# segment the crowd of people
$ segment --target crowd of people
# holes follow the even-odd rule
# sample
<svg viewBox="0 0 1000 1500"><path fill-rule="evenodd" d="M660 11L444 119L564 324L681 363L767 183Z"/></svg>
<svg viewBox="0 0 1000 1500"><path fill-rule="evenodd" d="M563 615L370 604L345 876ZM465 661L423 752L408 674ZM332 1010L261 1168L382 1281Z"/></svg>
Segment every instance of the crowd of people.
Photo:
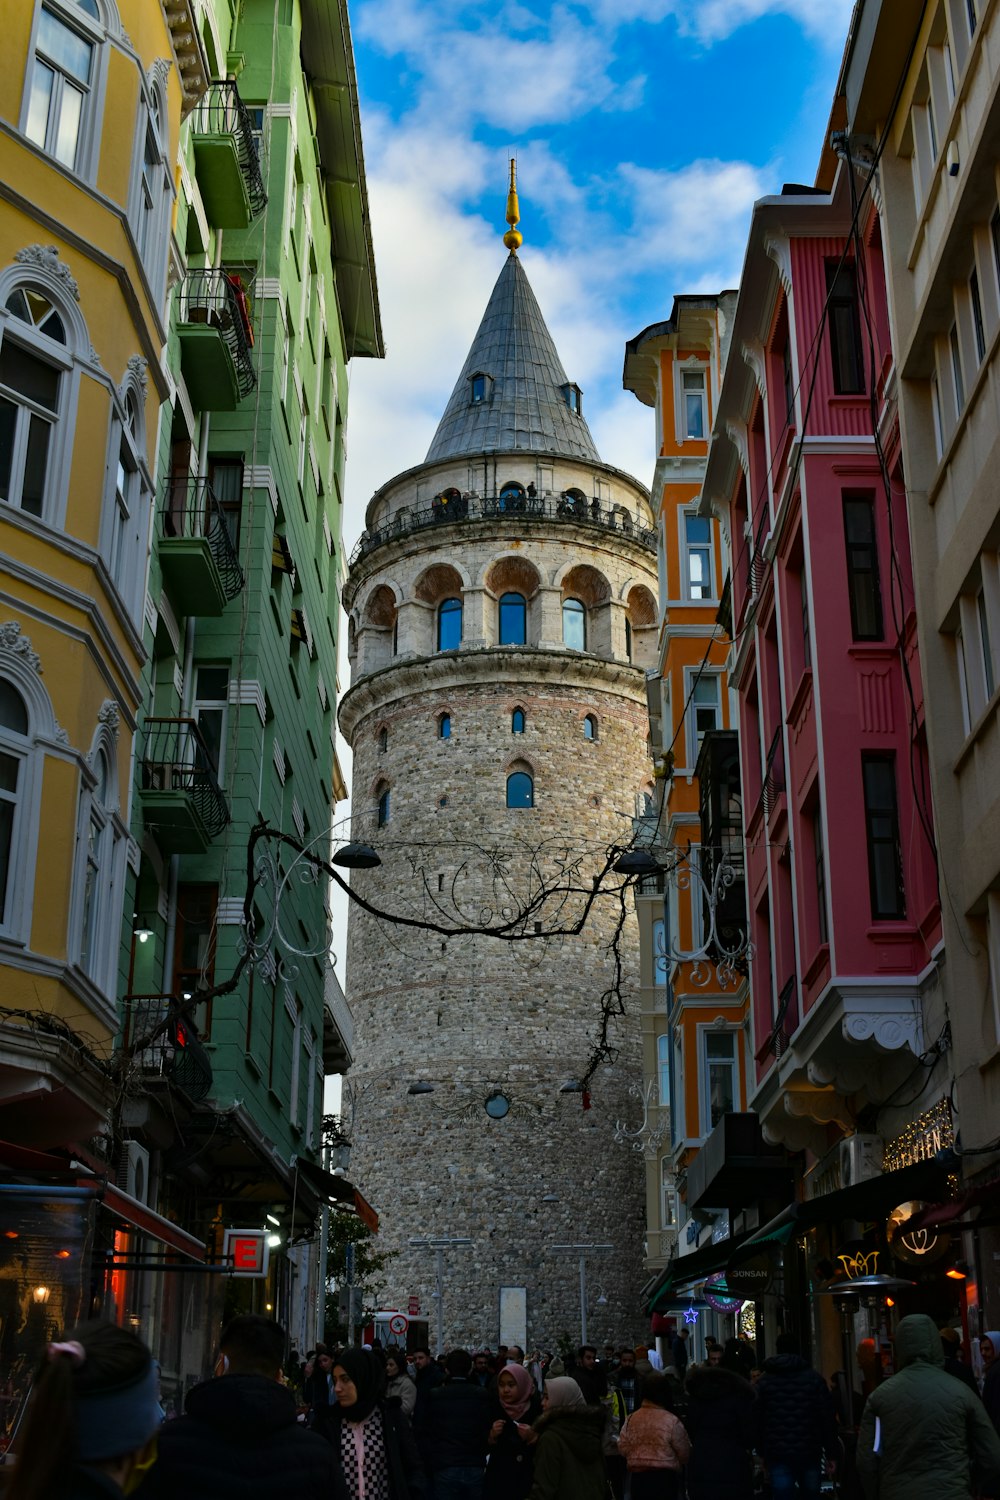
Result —
<svg viewBox="0 0 1000 1500"><path fill-rule="evenodd" d="M985 1335L982 1385L944 1345L933 1320L919 1313L901 1319L895 1338L896 1374L867 1382L862 1409L839 1427L832 1387L808 1364L790 1334L779 1335L776 1353L760 1365L749 1340L709 1341L705 1361L690 1361L686 1329L671 1341L667 1362L653 1349L583 1346L566 1359L511 1347L473 1352L458 1348L435 1360L426 1349L324 1348L285 1360L286 1334L273 1320L252 1314L235 1318L222 1333L213 1377L188 1392L183 1415L164 1421L155 1360L134 1333L107 1323L86 1323L47 1347L37 1371L4 1496L12 1500L234 1500L598 1500L754 1500L755 1495L819 1497L824 1468L848 1495L856 1481L867 1500L1000 1500L1000 1334ZM842 1473L845 1428L859 1420L855 1466Z"/></svg>

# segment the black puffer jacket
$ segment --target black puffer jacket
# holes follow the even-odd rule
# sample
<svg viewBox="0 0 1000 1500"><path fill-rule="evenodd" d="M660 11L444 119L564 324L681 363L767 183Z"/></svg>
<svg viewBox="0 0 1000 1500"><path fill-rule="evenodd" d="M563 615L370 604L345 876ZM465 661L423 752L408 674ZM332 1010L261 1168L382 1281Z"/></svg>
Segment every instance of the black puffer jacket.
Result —
<svg viewBox="0 0 1000 1500"><path fill-rule="evenodd" d="M190 1390L185 1403L186 1415L164 1424L159 1433L158 1460L137 1493L141 1500L274 1500L276 1495L291 1494L298 1500L347 1500L347 1492L333 1449L323 1438L297 1424L295 1399L291 1391L265 1376L231 1374L201 1384Z"/></svg>
<svg viewBox="0 0 1000 1500"><path fill-rule="evenodd" d="M484 1467L493 1404L489 1393L480 1386L453 1376L444 1384L432 1390L430 1394L426 1432L426 1451L433 1472L456 1467Z"/></svg>
<svg viewBox="0 0 1000 1500"><path fill-rule="evenodd" d="M756 1446L766 1463L819 1464L823 1451L829 1460L837 1457L837 1431L833 1396L822 1376L797 1354L785 1353L768 1358L756 1387L755 1419Z"/></svg>
<svg viewBox="0 0 1000 1500"><path fill-rule="evenodd" d="M685 1426L692 1443L692 1453L688 1468L688 1491L693 1500L751 1500L753 1492L751 1452L754 1439L753 1407L754 1395L750 1384L740 1376L721 1367L696 1366L690 1372L686 1385L688 1402Z"/></svg>

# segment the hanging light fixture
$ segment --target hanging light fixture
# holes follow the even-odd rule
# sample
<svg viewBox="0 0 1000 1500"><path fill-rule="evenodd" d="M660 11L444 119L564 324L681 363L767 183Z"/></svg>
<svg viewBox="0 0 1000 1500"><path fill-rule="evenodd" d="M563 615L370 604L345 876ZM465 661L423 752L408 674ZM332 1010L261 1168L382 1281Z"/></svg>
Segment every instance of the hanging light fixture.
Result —
<svg viewBox="0 0 1000 1500"><path fill-rule="evenodd" d="M332 855L332 863L342 868L350 869L367 869L379 867L382 862L377 852L368 844L358 841L353 841L344 845Z"/></svg>
<svg viewBox="0 0 1000 1500"><path fill-rule="evenodd" d="M660 873L663 867L648 851L640 849L631 849L625 851L618 859L613 867L616 873L631 876L650 876Z"/></svg>

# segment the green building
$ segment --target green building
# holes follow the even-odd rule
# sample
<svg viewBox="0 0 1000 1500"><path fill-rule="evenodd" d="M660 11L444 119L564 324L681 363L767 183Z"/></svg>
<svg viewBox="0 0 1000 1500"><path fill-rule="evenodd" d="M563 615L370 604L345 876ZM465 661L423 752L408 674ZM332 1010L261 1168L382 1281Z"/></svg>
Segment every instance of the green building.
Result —
<svg viewBox="0 0 1000 1500"><path fill-rule="evenodd" d="M350 1063L349 1016L328 967L326 882L288 880L289 855L260 887L255 917L258 935L270 932L280 887L280 923L263 964L247 965L236 988L205 1003L197 997L231 977L240 962L249 830L262 819L325 853L333 806L344 791L334 749L348 359L383 355L350 32L345 0L214 0L196 10L211 85L183 128L168 278L172 286L167 354L171 399L161 408L157 488L145 613L147 661L133 767L130 880L121 963L121 1086L111 1139L120 1189L150 1213L134 1212L136 1234L117 1235L105 1293L116 1301L112 1314L147 1332L161 1360L168 1399L203 1373L196 1328L210 1341L224 1306L267 1311L289 1324L293 1341L314 1342L320 1301L317 1214L331 1184L318 1173L323 1079ZM226 1227L271 1232L267 1275L241 1280L173 1267L223 1263Z"/></svg>

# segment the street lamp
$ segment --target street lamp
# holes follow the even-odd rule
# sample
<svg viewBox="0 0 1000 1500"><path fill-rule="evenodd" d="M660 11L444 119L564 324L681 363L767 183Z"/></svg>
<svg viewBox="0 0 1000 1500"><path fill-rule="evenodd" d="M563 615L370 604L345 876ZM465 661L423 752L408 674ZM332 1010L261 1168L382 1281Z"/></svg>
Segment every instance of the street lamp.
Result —
<svg viewBox="0 0 1000 1500"><path fill-rule="evenodd" d="M602 1253L614 1251L613 1244L580 1243L578 1244L554 1244L548 1247L553 1252L565 1251L578 1252L579 1258L581 1344L587 1344L587 1301L586 1278L586 1257L588 1253Z"/></svg>
<svg viewBox="0 0 1000 1500"><path fill-rule="evenodd" d="M444 1353L444 1328L443 1305L444 1283L444 1258L445 1250L452 1247L472 1245L473 1241L467 1237L443 1237L441 1238L412 1238L407 1241L411 1248L434 1249L436 1256L436 1291L434 1295L437 1303L436 1328L436 1356Z"/></svg>

